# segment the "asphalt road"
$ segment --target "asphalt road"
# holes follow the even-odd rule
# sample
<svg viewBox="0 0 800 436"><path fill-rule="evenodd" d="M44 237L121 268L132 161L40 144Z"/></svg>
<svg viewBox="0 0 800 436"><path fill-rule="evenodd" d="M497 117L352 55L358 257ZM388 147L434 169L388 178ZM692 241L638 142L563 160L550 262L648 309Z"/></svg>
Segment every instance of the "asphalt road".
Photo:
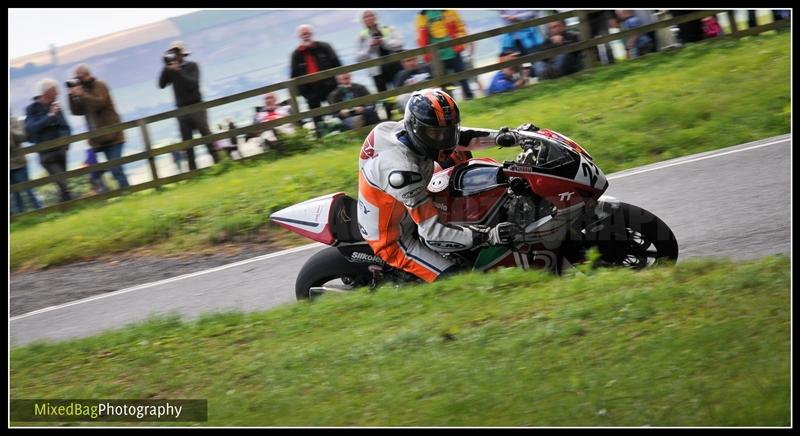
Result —
<svg viewBox="0 0 800 436"><path fill-rule="evenodd" d="M715 151L658 163L609 175L610 185L607 194L644 208L656 214L671 227L678 240L681 260L697 257L749 259L777 253L790 254L790 157L791 135L776 137ZM294 302L294 280L305 259L323 246L319 243L300 247L202 271L99 295L11 317L9 323L11 345L20 345L39 340L55 341L88 336L157 315L178 314L189 320L205 313L228 311L258 311Z"/></svg>

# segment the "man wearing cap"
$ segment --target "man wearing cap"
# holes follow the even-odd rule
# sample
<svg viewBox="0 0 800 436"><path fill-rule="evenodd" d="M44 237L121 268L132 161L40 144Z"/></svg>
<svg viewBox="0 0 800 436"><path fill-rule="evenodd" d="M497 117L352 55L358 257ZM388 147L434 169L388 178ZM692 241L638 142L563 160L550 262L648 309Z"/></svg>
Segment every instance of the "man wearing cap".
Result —
<svg viewBox="0 0 800 436"><path fill-rule="evenodd" d="M163 88L172 83L177 107L182 107L201 102L202 98L199 85L199 66L194 62L186 61L185 57L191 54L182 41L174 41L164 55L165 66L161 73L158 87ZM182 140L186 141L192 138L195 130L199 131L203 137L211 134L208 124L207 111L202 110L187 114L178 117ZM197 169L194 153L194 146L186 150L188 158L189 170ZM215 163L219 161L219 157L212 143L207 143L206 146Z"/></svg>

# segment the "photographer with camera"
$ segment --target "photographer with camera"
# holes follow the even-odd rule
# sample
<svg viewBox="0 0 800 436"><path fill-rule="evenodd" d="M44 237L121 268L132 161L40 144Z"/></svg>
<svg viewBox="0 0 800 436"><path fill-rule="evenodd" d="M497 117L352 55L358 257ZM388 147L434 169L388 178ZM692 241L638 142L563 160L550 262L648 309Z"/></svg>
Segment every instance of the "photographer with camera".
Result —
<svg viewBox="0 0 800 436"><path fill-rule="evenodd" d="M202 98L199 83L199 66L194 62L186 61L185 57L191 54L186 48L182 41L174 41L165 53L163 58L165 65L159 79L159 87L163 90L167 85L172 84L176 102L178 108L201 102ZM202 110L192 113L178 116L179 127L183 141L192 139L195 129L204 137L211 134L208 124L207 111ZM197 165L195 161L194 146L186 149L190 171L196 169ZM205 145L215 164L220 160L212 142Z"/></svg>
<svg viewBox="0 0 800 436"><path fill-rule="evenodd" d="M34 99L33 103L26 108L25 127L28 141L35 144L71 135L71 130L65 118L57 99L58 95L57 81L47 78L39 82L37 86L39 93ZM40 163L50 175L55 175L66 171L67 152L70 145L66 144L61 146L39 152ZM55 181L60 191L60 201L68 201L72 199L66 180Z"/></svg>
<svg viewBox="0 0 800 436"><path fill-rule="evenodd" d="M343 109L339 111L338 115L347 130L349 130L379 123L380 121L373 104L363 106L359 106L349 109ZM336 76L337 88L330 93L328 97L328 101L331 105L339 102L352 100L353 99L371 94L363 85L351 82L351 77L350 73L344 73Z"/></svg>
<svg viewBox="0 0 800 436"><path fill-rule="evenodd" d="M69 94L69 107L73 115L85 115L89 131L120 123L120 118L116 110L106 83L93 77L87 65L82 64L75 68L75 77L66 82ZM89 143L95 153L103 153L108 161L121 158L125 139L123 130L88 139ZM111 168L111 172L117 182L119 189L128 187L129 183L122 166ZM98 184L100 191L108 190L100 177Z"/></svg>
<svg viewBox="0 0 800 436"><path fill-rule="evenodd" d="M403 51L403 37L392 25L378 25L376 14L370 10L362 11L361 17L364 27L359 34L357 42L358 51L356 57L357 62L373 59ZM394 88L393 78L403 69L399 61L378 66L370 67L368 71L374 82L378 92L385 91L389 88ZM384 106L387 121L391 118L393 106L390 101L385 101Z"/></svg>

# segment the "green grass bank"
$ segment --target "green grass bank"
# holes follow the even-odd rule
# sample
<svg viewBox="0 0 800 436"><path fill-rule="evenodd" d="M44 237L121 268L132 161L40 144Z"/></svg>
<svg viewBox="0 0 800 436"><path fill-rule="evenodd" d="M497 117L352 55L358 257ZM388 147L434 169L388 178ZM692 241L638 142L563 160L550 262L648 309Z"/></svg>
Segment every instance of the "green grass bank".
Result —
<svg viewBox="0 0 800 436"><path fill-rule="evenodd" d="M511 269L488 274L467 274L429 285L327 296L313 303L303 302L260 313L211 315L191 322L165 317L90 338L55 344L36 344L10 350L10 398L187 398L208 399L209 421L200 425L269 426L788 426L790 422L790 260L782 255L749 262L693 261L636 273L625 270L591 270L559 278L545 273Z"/></svg>

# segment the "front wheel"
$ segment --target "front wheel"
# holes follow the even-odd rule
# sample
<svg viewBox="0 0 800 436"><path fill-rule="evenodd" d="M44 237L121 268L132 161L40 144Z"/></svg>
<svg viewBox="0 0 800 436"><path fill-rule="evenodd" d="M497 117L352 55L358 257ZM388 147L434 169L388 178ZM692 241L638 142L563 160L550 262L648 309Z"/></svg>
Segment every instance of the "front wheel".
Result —
<svg viewBox="0 0 800 436"><path fill-rule="evenodd" d="M311 299L327 291L348 291L360 286L368 284L371 279L371 274L367 268L362 265L354 264L348 261L336 247L327 247L311 256L302 267L296 280L295 290L297 300Z"/></svg>
<svg viewBox="0 0 800 436"><path fill-rule="evenodd" d="M597 246L601 255L599 265L614 265L637 269L645 268L664 261L675 262L678 257L678 245L674 234L668 226L660 219L649 211L627 203L620 203L610 216L604 220L602 228L586 230L585 236L589 246Z"/></svg>

